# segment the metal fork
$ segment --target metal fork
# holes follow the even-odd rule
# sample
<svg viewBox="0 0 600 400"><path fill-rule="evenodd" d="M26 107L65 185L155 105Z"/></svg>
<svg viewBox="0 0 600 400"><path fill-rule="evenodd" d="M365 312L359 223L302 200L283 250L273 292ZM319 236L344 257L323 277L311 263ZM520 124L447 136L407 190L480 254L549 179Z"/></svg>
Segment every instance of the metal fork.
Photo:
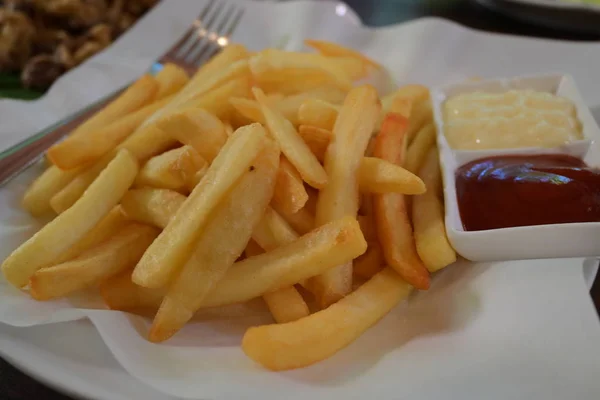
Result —
<svg viewBox="0 0 600 400"><path fill-rule="evenodd" d="M214 56L229 44L229 38L239 24L244 13L244 8L235 4L229 4L222 0L210 0L180 39L162 56L151 67L150 72L154 73L160 70L165 63L174 63L191 73ZM84 109L39 132L26 140L0 153L0 187L4 186L15 177L42 158L46 150L61 139L121 93L125 88L121 89Z"/></svg>

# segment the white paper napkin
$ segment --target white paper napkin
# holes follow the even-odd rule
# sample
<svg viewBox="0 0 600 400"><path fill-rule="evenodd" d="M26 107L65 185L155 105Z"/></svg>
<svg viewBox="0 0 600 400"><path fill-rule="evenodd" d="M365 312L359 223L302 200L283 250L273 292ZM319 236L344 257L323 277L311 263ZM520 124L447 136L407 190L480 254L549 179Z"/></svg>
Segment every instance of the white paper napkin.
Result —
<svg viewBox="0 0 600 400"><path fill-rule="evenodd" d="M150 386L176 397L211 399L278 398L304 399L431 398L524 399L528 398L596 400L600 392L600 326L582 274L583 259L480 264L458 263L437 275L430 291L413 296L358 340L330 359L305 369L283 373L268 373L243 355L239 345L246 327L272 321L260 300L242 308L228 308L224 314L205 314L165 344L153 345L144 339L150 321L140 317L104 310L97 298L76 297L54 302L38 303L0 279L0 322L22 327L89 317L118 361L127 371ZM400 82L443 83L472 76L512 76L554 70L573 74L589 103L600 104L600 82L591 73L600 70L600 54L591 45L558 43L474 33L434 18L378 30L357 27L343 6L333 3L294 2L278 5L257 2L250 5L234 38L256 49L274 44L289 35L291 47L299 46L304 37L323 38L351 45L383 62ZM134 79L174 42L202 7L202 0L166 0L111 48L62 78L44 99L31 103L0 101L0 145L4 148L18 142L31 133ZM25 187L41 170L37 165L0 191L0 260L4 258L41 225L17 207Z"/></svg>

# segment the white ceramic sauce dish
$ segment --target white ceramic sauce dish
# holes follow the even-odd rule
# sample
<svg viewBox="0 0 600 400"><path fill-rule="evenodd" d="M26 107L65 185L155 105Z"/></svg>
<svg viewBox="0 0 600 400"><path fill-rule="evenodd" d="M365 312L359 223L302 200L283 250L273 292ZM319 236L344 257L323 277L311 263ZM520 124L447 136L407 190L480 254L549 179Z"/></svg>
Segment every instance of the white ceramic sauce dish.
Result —
<svg viewBox="0 0 600 400"><path fill-rule="evenodd" d="M475 160L492 156L511 155L565 154L580 158L590 166L600 167L600 129L582 98L573 78L568 75L556 75L487 80L447 85L432 90L432 100L437 131L437 139L444 186L446 231L451 244L462 257L474 261L492 261L551 258L590 257L600 256L600 222L553 224L473 231L465 231L459 210L455 182L455 172L460 166ZM576 108L578 118L582 124L583 140L574 141L562 146L553 148L521 148L482 150L456 150L450 147L444 132L443 105L448 98L460 94L472 92L503 92L515 89L529 89L556 94L572 101Z"/></svg>

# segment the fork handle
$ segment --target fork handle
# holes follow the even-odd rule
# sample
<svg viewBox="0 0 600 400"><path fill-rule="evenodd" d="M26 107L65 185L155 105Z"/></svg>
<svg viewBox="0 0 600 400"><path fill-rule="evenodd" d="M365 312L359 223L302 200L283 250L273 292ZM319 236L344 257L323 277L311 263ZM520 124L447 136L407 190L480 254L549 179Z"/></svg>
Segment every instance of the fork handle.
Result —
<svg viewBox="0 0 600 400"><path fill-rule="evenodd" d="M31 138L19 144L8 150L9 154L0 160L0 187L5 185L27 168L40 159L49 148L79 126L108 103L121 93L121 89L115 93L101 100L89 107L81 111L75 113L62 120L58 123L38 133Z"/></svg>

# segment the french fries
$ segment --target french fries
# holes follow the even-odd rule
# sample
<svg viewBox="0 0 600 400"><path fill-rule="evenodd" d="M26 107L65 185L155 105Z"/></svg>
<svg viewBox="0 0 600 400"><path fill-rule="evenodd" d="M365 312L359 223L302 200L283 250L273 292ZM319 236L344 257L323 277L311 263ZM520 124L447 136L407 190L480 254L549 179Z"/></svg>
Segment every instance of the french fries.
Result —
<svg viewBox="0 0 600 400"><path fill-rule="evenodd" d="M407 212L404 195L395 193L373 195L373 201L379 239L382 247L386 262L395 270L410 284L419 289L428 289L430 282L429 274L416 252L412 229ZM375 156L401 166L405 157L408 121L402 116L390 113L383 122L381 130L377 137Z"/></svg>
<svg viewBox="0 0 600 400"><path fill-rule="evenodd" d="M319 192L316 214L316 225L319 226L330 221L346 216L356 217L359 208L358 201L359 194L358 183L358 169L379 114L380 105L375 89L369 86L362 86L351 90L345 101L334 128L332 143L328 147L324 162L325 169L329 178L329 184ZM322 276L316 277L311 285L321 307L327 307L340 299L351 291L352 285L352 263L341 265Z"/></svg>
<svg viewBox="0 0 600 400"><path fill-rule="evenodd" d="M229 139L210 167L205 177L190 195L167 226L146 252L134 270L132 278L136 284L147 287L160 287L166 285L183 265L191 253L194 243L198 238L209 216L218 204L235 183L249 167L260 151L264 148L266 141L266 133L260 125L254 124L237 130Z"/></svg>
<svg viewBox="0 0 600 400"><path fill-rule="evenodd" d="M419 174L430 189L427 193L414 197L412 205L412 214L415 232L415 240L417 252L425 265L430 272L435 272L455 262L457 254L448 241L444 221L444 210L442 200L438 196L437 188L441 188L441 175L437 150L434 146L430 148L424 164L421 168Z"/></svg>
<svg viewBox="0 0 600 400"><path fill-rule="evenodd" d="M458 257L446 238L441 178L428 88L409 84L380 99L372 86L352 86L383 67L362 54L331 42L306 40L317 53L289 52L271 49L251 53L242 45L229 44L191 77L181 68L168 63L155 77L145 76L49 151L46 171L26 190L22 206L36 217L54 211L59 215L11 254L0 266L8 282L20 289L28 285L31 298L44 301L98 289L108 308L154 317L147 338L153 342L166 341L193 319L239 303L266 304L277 324L250 328L244 336L242 348L249 357L272 371L306 366L329 357L356 339L413 290L429 288L430 274L451 264ZM322 310L310 315L314 303ZM249 311L243 304L236 313Z"/></svg>
<svg viewBox="0 0 600 400"><path fill-rule="evenodd" d="M196 151L192 146L184 146L179 148L171 150L150 159L146 163L140 170L135 182L137 186L147 186L151 187L169 189L181 192L187 192L189 186L189 182L195 179L196 173L206 167L207 163Z"/></svg>
<svg viewBox="0 0 600 400"><path fill-rule="evenodd" d="M296 131L292 124L279 112L269 104L268 100L262 91L254 87L253 92L256 99L260 105L269 130L278 142L281 147L282 152L286 157L296 168L302 177L304 181L313 187L320 189L324 187L327 183L327 175L325 171L309 148Z"/></svg>
<svg viewBox="0 0 600 400"><path fill-rule="evenodd" d="M223 201L212 217L190 257L176 278L170 283L168 291L155 318L148 338L154 342L164 341L170 337L188 322L210 292L242 253L254 229L259 222L272 196L275 183L275 176L279 160L279 147L273 143L262 151L249 169ZM222 240L228 236L229 240Z"/></svg>
<svg viewBox="0 0 600 400"><path fill-rule="evenodd" d="M30 278L29 284L31 296L37 300L48 300L65 296L71 293L100 283L109 277L131 268L139 259L150 244L160 232L156 229L148 226L133 223L126 226L102 244L83 253L72 261L41 269Z"/></svg>
<svg viewBox="0 0 600 400"><path fill-rule="evenodd" d="M242 348L247 355L262 366L274 371L286 370L308 366L331 356L349 344L388 313L396 305L410 294L412 287L401 279L392 269L386 268L356 290L328 308L294 322L249 328L242 341Z"/></svg>
<svg viewBox="0 0 600 400"><path fill-rule="evenodd" d="M128 151L124 150L119 152L115 158L100 175L80 199L67 211L46 225L31 238L14 251L3 263L1 268L7 280L16 287L24 287L28 282L30 277L38 270L49 265L58 258L61 254L78 241L80 237L92 229L120 200L123 195L132 184L138 171L138 164Z"/></svg>

